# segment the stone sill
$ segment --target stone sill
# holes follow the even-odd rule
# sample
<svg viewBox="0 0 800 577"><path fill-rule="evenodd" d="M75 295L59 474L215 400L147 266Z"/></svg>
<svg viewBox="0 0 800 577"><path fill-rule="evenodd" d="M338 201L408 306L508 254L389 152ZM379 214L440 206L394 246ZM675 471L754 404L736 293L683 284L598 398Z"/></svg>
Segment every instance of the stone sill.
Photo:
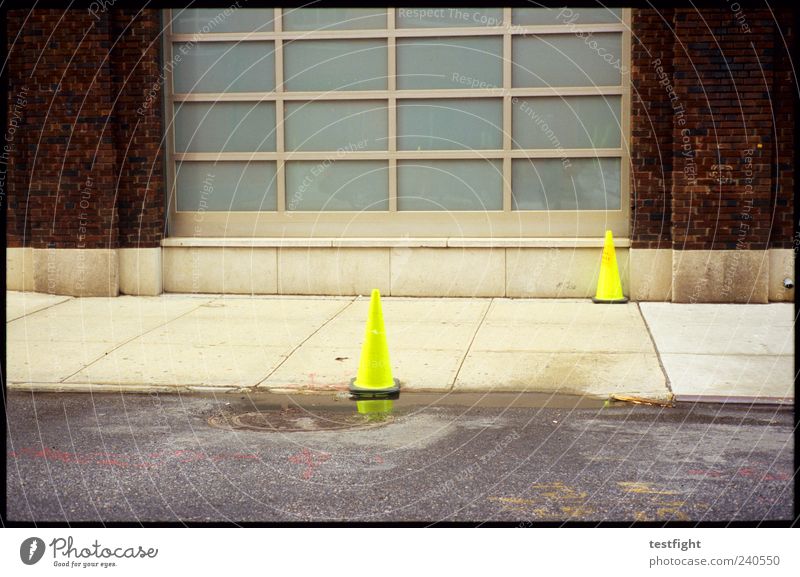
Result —
<svg viewBox="0 0 800 577"><path fill-rule="evenodd" d="M181 247L263 248L311 247L348 248L528 248L602 248L604 244L604 237L570 238L288 238L248 238L170 237L162 240L162 247L170 248ZM615 238L615 248L628 248L631 244L629 238Z"/></svg>

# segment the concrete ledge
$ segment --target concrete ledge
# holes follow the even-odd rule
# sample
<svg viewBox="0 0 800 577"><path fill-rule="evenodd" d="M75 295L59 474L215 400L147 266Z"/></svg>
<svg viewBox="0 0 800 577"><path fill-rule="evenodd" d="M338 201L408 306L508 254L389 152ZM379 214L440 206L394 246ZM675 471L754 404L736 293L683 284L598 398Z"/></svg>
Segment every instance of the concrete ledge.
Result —
<svg viewBox="0 0 800 577"><path fill-rule="evenodd" d="M119 249L119 258L120 292L123 294L139 296L156 296L161 294L163 286L162 277L162 250L159 246L154 248L125 248Z"/></svg>
<svg viewBox="0 0 800 577"><path fill-rule="evenodd" d="M505 292L505 249L468 248L452 249L421 248L417 249L395 248L391 250L391 294L400 296L465 297L503 296Z"/></svg>
<svg viewBox="0 0 800 577"><path fill-rule="evenodd" d="M162 240L161 246L166 248L185 247L243 248L252 248L299 247L332 247L333 238L270 238L228 237L170 237Z"/></svg>
<svg viewBox="0 0 800 577"><path fill-rule="evenodd" d="M337 247L348 247L371 248L379 247L384 248L419 248L423 247L434 248L443 248L447 246L447 238L345 238L341 238L332 240L332 246Z"/></svg>
<svg viewBox="0 0 800 577"><path fill-rule="evenodd" d="M791 249L770 249L769 254L769 300L777 302L794 302L795 289L786 289L783 284L784 279L788 278L795 282L795 251Z"/></svg>
<svg viewBox="0 0 800 577"><path fill-rule="evenodd" d="M769 256L767 251L735 250L680 250L673 252L672 263L672 301L678 303L768 303Z"/></svg>
<svg viewBox="0 0 800 577"><path fill-rule="evenodd" d="M116 249L33 249L34 291L50 294L90 297L117 296L119 292L119 274L118 253Z"/></svg>
<svg viewBox="0 0 800 577"><path fill-rule="evenodd" d="M33 248L29 247L7 247L6 252L6 286L7 290L18 291L34 291L34 269Z"/></svg>
<svg viewBox="0 0 800 577"><path fill-rule="evenodd" d="M161 247L232 247L236 248L285 247L339 247L372 248L415 247L442 248L446 247L491 248L602 248L604 244L604 237L568 238L505 238L501 237L483 238L425 237L365 237L343 238L299 238L291 237L269 238L229 237L170 237L162 240ZM614 238L615 247L626 248L631 245L628 238Z"/></svg>
<svg viewBox="0 0 800 577"><path fill-rule="evenodd" d="M595 294L601 261L602 248L556 248L544 249L508 248L506 252L506 296L511 297L582 298L589 298ZM628 295L628 249L622 248L615 250L624 293Z"/></svg>
<svg viewBox="0 0 800 577"><path fill-rule="evenodd" d="M604 238L600 237L574 238L499 238L447 238L447 247L497 248L604 248ZM630 246L630 241L626 238L614 238L614 248L626 248Z"/></svg>
<svg viewBox="0 0 800 577"><path fill-rule="evenodd" d="M163 282L164 290L170 292L197 293L268 294L274 294L278 291L276 249L262 248L206 247L163 248Z"/></svg>
<svg viewBox="0 0 800 577"><path fill-rule="evenodd" d="M672 282L672 263L673 253L672 249L639 249L631 248L630 253L630 299L636 301L667 301L671 300Z"/></svg>
<svg viewBox="0 0 800 577"><path fill-rule="evenodd" d="M282 294L317 295L368 295L373 288L378 288L384 294L389 294L390 285L389 280L389 248L330 248L278 248L278 292Z"/></svg>

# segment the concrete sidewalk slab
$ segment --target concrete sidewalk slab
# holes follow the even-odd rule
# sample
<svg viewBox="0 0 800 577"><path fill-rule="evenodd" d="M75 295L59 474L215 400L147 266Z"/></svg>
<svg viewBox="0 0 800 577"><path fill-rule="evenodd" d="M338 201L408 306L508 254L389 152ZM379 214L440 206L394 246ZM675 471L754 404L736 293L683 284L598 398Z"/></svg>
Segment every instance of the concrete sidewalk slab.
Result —
<svg viewBox="0 0 800 577"><path fill-rule="evenodd" d="M382 297L382 311L387 324L398 322L436 322L459 323L479 323L484 316L487 308L492 299L484 298L420 298ZM338 319L365 323L368 315L370 298L366 296L354 300L352 304L337 317Z"/></svg>
<svg viewBox="0 0 800 577"><path fill-rule="evenodd" d="M8 291L6 294L6 323L22 317L69 300L73 300L73 297L29 292L22 292Z"/></svg>
<svg viewBox="0 0 800 577"><path fill-rule="evenodd" d="M142 342L152 344L181 344L227 346L268 346L283 347L289 352L316 331L324 323L324 319L273 319L216 316L208 316L201 313L187 315L163 325L141 337Z"/></svg>
<svg viewBox="0 0 800 577"><path fill-rule="evenodd" d="M132 385L141 384L181 387L195 386L254 387L273 371L305 340L350 303L352 299L326 301L321 299L277 299L263 298L239 299L217 298L206 301L186 300L177 301L170 306L194 304L185 314L131 340L68 379L67 383Z"/></svg>
<svg viewBox="0 0 800 577"><path fill-rule="evenodd" d="M486 317L487 322L493 321L513 324L511 326L524 325L529 326L533 324L589 325L601 327L615 325L635 325L642 320L635 303L610 306L596 304L587 299L505 299L497 298L492 300L492 306Z"/></svg>
<svg viewBox="0 0 800 577"><path fill-rule="evenodd" d="M387 340L392 351L402 349L431 350L457 350L466 352L479 323L413 322L395 322L385 319ZM354 343L360 346L365 337L365 321L348 321L337 318L325 325L306 342L302 347L330 348L333 343Z"/></svg>
<svg viewBox="0 0 800 577"><path fill-rule="evenodd" d="M570 324L531 324L517 324L510 327L507 321L487 321L483 323L472 346L472 351L492 351L496 352L511 351L551 352L622 353L655 353L652 342L644 324L640 322L636 324L602 326Z"/></svg>
<svg viewBox="0 0 800 577"><path fill-rule="evenodd" d="M293 354L273 373L260 384L258 388L277 391L318 390L330 390L343 391L347 390L350 380L356 376L359 362L360 348L336 348L302 347ZM392 349L390 353L393 375L401 380L404 391L423 391L444 392L450 390L466 351L452 351L408 349Z"/></svg>
<svg viewBox="0 0 800 577"><path fill-rule="evenodd" d="M69 383L109 385L139 385L144 384L181 387L194 386L253 387L278 366L288 352L287 347L274 347L243 345L208 345L163 343L148 343L141 339L137 339L104 356L65 381Z"/></svg>
<svg viewBox="0 0 800 577"><path fill-rule="evenodd" d="M584 300L387 297L382 301L393 372L407 391L541 391L609 396L615 394L665 400L671 397L667 376L679 398L693 399L699 395L769 398L793 396L793 310L791 305L695 305L648 303L626 305L597 305ZM8 379L11 388L98 390L186 390L197 387L225 391L250 388L303 391L344 390L356 374L369 304L369 297L163 295L158 297L66 298L8 292L7 302L17 317L7 323Z"/></svg>
<svg viewBox="0 0 800 577"><path fill-rule="evenodd" d="M283 321L291 321L301 319L307 319L321 321L327 320L343 310L352 302L353 298L342 298L332 297L328 299L317 297L296 298L282 297L259 297L235 298L227 295L221 298L217 298L195 311L193 316L214 321L237 318L241 319Z"/></svg>
<svg viewBox="0 0 800 577"><path fill-rule="evenodd" d="M103 356L108 351L114 346L106 342L59 342L35 340L16 340L8 339L6 345L6 364L9 386L24 383L59 383Z"/></svg>
<svg viewBox="0 0 800 577"><path fill-rule="evenodd" d="M794 309L792 304L784 303L749 305L650 303L641 303L640 307L657 346L672 389L677 399L693 400L733 396L757 400L794 398Z"/></svg>
<svg viewBox="0 0 800 577"><path fill-rule="evenodd" d="M29 299L38 306L31 312L6 324L8 378L10 383L43 382L60 383L85 367L92 364L123 344L194 309L210 299L164 299L156 297L113 297L105 298ZM27 297L13 296L17 302L28 303Z"/></svg>
<svg viewBox="0 0 800 577"><path fill-rule="evenodd" d="M475 337L473 344L455 383L454 391L539 391L596 395L625 394L658 400L667 400L671 397L651 339L635 304L613 305L599 305L583 301L523 300L495 299Z"/></svg>
<svg viewBox="0 0 800 577"><path fill-rule="evenodd" d="M660 368L656 354L626 353L590 353L476 352L468 356L458 376L454 389L459 392L474 391L507 392L546 392L609 397L614 394L627 395L666 402L671 396Z"/></svg>
<svg viewBox="0 0 800 577"><path fill-rule="evenodd" d="M677 400L701 400L705 398L724 398L734 396L756 400L779 399L792 399L794 395L793 379L794 375L794 357L787 355L709 355L687 354L662 354L661 358Z"/></svg>

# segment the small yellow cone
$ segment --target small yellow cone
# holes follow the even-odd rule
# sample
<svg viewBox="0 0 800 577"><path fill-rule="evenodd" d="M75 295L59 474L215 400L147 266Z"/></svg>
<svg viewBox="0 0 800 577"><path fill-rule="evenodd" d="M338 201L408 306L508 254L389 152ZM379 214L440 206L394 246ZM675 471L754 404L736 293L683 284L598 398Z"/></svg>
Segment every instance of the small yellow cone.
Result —
<svg viewBox="0 0 800 577"><path fill-rule="evenodd" d="M357 377L351 382L350 390L356 398L368 396L371 391L380 392L390 392L399 390L399 385L392 375L379 291L375 288L371 294L370 307ZM360 413L371 413L388 412L392 410L393 404L392 400L382 399L357 400L357 408Z"/></svg>
<svg viewBox="0 0 800 577"><path fill-rule="evenodd" d="M592 300L596 303L625 303L629 301L623 294L614 247L612 232L611 230L606 230L605 239L596 294Z"/></svg>

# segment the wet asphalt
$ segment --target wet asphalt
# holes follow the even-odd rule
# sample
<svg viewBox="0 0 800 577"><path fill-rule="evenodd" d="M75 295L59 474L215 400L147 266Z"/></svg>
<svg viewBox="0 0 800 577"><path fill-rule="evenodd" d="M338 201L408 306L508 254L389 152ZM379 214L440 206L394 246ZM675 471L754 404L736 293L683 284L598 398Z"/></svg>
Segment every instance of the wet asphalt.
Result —
<svg viewBox="0 0 800 577"><path fill-rule="evenodd" d="M794 519L793 412L776 406L691 404L668 407L605 403L596 400L540 395L403 395L388 421L334 431L306 430L295 432L237 429L235 415L257 412L267 416L287 413L304 427L350 422L355 403L332 396L99 394L7 393L7 520L13 522L239 523L504 522L527 526L541 523L786 521Z"/></svg>

